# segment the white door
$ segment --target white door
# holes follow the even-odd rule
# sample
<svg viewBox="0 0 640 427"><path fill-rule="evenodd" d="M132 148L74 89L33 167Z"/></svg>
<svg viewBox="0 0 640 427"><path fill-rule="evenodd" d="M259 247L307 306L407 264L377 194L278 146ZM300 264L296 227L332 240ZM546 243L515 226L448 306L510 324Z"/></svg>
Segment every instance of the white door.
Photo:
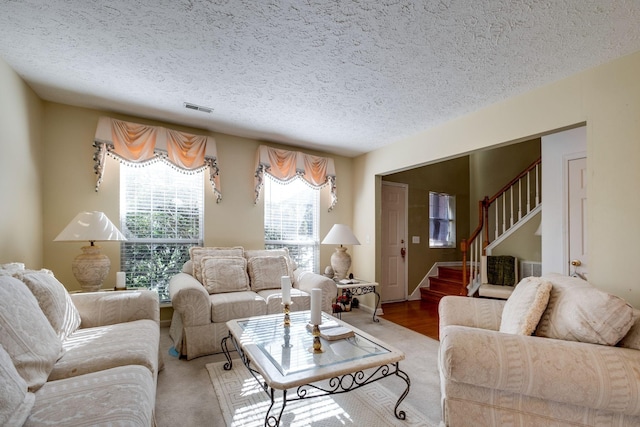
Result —
<svg viewBox="0 0 640 427"><path fill-rule="evenodd" d="M407 229L406 225L407 221L406 215L407 209L407 185L382 181L381 191L381 209L382 213L381 224L382 228L381 249L381 302L402 301L406 300L407 288L407 256L406 249Z"/></svg>
<svg viewBox="0 0 640 427"><path fill-rule="evenodd" d="M587 237L587 194L586 190L587 184L587 160L584 156L580 158L569 159L567 163L568 179L568 240L569 270L570 274L576 274L586 279L588 270Z"/></svg>

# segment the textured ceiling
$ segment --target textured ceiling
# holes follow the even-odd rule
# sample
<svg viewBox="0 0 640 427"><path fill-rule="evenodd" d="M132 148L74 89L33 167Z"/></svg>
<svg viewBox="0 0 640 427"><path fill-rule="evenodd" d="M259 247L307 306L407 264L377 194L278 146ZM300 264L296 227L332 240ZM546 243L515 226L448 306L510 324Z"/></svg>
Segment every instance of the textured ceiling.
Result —
<svg viewBox="0 0 640 427"><path fill-rule="evenodd" d="M103 109L236 135L312 148L350 156L370 151L485 106L627 54L640 51L640 0L363 0L357 1L303 0L179 0L0 0L0 56L44 99L73 105ZM211 114L184 109L185 101L215 109Z"/></svg>

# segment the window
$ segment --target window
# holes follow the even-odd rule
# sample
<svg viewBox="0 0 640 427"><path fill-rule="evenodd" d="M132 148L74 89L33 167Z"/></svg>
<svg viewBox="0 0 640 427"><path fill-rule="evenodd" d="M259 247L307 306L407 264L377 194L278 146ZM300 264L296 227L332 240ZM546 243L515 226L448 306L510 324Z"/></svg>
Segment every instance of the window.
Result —
<svg viewBox="0 0 640 427"><path fill-rule="evenodd" d="M181 173L162 161L141 167L120 164L120 216L122 231L129 241L121 243L121 269L127 273L127 285L157 290L161 301L169 301L168 284L170 277L180 271L183 265L189 258L189 247L203 244L204 177L202 172L189 174Z"/></svg>
<svg viewBox="0 0 640 427"><path fill-rule="evenodd" d="M265 174L264 187L264 210L265 248L269 249L287 247L291 256L296 262L300 268L311 271L319 272L319 190L312 188L299 178L284 184Z"/></svg>
<svg viewBox="0 0 640 427"><path fill-rule="evenodd" d="M456 248L456 243L455 205L455 196L450 195L443 193L429 192L429 246L433 248Z"/></svg>

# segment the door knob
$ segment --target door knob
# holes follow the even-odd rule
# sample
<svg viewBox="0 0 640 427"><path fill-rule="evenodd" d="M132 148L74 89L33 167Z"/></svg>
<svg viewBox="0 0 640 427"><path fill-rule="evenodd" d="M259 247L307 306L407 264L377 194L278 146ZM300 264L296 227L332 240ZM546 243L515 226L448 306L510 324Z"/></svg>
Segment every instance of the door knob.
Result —
<svg viewBox="0 0 640 427"><path fill-rule="evenodd" d="M577 260L572 260L571 263L572 266L576 267L581 265L581 261L576 259Z"/></svg>

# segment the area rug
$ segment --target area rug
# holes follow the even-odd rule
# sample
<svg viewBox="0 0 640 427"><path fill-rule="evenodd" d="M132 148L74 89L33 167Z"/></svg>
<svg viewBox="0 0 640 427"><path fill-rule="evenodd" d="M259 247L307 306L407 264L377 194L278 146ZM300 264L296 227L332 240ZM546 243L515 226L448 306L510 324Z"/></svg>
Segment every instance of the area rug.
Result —
<svg viewBox="0 0 640 427"><path fill-rule="evenodd" d="M398 397L383 386L384 381L394 381L403 382L398 378L390 377L350 392L336 395L317 397L311 399L287 403L280 422L280 426L293 427L311 426L315 427L346 426L414 426L429 427L434 426L421 413L404 401L398 408L406 413L406 420L398 420L393 413ZM265 415L270 403L270 399L247 369L236 359L233 369L226 372L223 368L224 362L207 364L206 366L223 414L225 425L236 427L261 427L265 425ZM271 414L277 414L281 408L282 392L276 391L277 399Z"/></svg>

